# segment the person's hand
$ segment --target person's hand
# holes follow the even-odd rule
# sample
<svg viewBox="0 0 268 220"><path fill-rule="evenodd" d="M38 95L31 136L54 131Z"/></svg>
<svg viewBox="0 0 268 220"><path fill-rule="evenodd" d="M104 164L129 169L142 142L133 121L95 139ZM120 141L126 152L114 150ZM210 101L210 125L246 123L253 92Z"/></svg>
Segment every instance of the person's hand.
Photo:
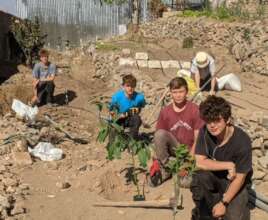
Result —
<svg viewBox="0 0 268 220"><path fill-rule="evenodd" d="M226 208L222 202L218 202L213 208L212 210L212 214L214 218L222 219L220 218L224 216L226 212Z"/></svg>
<svg viewBox="0 0 268 220"><path fill-rule="evenodd" d="M228 170L228 174L227 177L229 180L233 180L235 178L236 174L236 168L234 163L232 162L230 162L230 163L227 170Z"/></svg>
<svg viewBox="0 0 268 220"><path fill-rule="evenodd" d="M210 90L209 94L211 95L215 95L217 93L213 90Z"/></svg>
<svg viewBox="0 0 268 220"><path fill-rule="evenodd" d="M39 80L35 80L33 83L33 86L36 88L39 82Z"/></svg>

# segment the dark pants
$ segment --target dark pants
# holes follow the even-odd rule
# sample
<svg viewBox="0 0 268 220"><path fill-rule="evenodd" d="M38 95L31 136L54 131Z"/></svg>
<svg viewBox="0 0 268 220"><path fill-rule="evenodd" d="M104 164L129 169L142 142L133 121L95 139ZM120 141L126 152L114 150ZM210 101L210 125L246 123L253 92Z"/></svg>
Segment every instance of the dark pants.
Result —
<svg viewBox="0 0 268 220"><path fill-rule="evenodd" d="M54 94L55 85L53 81L40 81L37 85L37 95L40 104L43 103L52 103L53 99L53 92Z"/></svg>
<svg viewBox="0 0 268 220"><path fill-rule="evenodd" d="M137 140L138 139L139 129L142 123L142 122L141 118L139 114L134 114L130 116L127 116L129 117L119 119L117 123L125 128L129 128L129 133L128 131L129 136Z"/></svg>
<svg viewBox="0 0 268 220"><path fill-rule="evenodd" d="M124 128L129 128L129 131L125 133L128 135L132 138L136 140L138 140L139 136L139 129L142 123L141 117L137 114L135 114L130 116L129 116L125 118L122 118L117 121L117 125L118 124ZM109 134L109 142L107 147L108 147L113 143L115 138L116 132L113 128Z"/></svg>
<svg viewBox="0 0 268 220"><path fill-rule="evenodd" d="M220 201L227 189L229 185L229 181L226 179L217 177L213 172L207 171L198 171L193 175L193 179L190 188L192 193L192 197L194 202L196 206L192 212L192 220L196 220L209 219L213 220L212 213L212 207ZM250 212L248 204L248 192L246 187L243 187L240 191L230 203L227 208L227 211L223 219L226 220L250 220Z"/></svg>

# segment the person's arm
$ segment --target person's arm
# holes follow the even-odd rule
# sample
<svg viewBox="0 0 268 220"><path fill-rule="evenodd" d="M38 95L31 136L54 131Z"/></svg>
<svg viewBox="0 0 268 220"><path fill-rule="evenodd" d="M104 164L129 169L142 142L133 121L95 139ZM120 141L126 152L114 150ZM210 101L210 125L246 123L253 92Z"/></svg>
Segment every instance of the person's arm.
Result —
<svg viewBox="0 0 268 220"><path fill-rule="evenodd" d="M193 76L193 78L197 87L198 90L200 87L200 74L197 66L196 65L194 59L192 62L190 71Z"/></svg>
<svg viewBox="0 0 268 220"><path fill-rule="evenodd" d="M49 69L49 71L50 75L46 77L44 81L54 81L56 73L56 65L54 64L50 64Z"/></svg>
<svg viewBox="0 0 268 220"><path fill-rule="evenodd" d="M33 89L34 97L32 99L33 103L37 98L37 86L40 80L39 78L39 74L40 68L38 64L35 64L34 68L33 69L32 76L33 74L33 83L32 81Z"/></svg>
<svg viewBox="0 0 268 220"><path fill-rule="evenodd" d="M193 155L195 154L195 150L197 141L199 134L199 128L198 130L194 130L194 142L191 149L190 154Z"/></svg>
<svg viewBox="0 0 268 220"><path fill-rule="evenodd" d="M204 170L215 171L222 171L226 170L230 171L234 169L235 169L235 165L233 162L225 161L218 161L210 159L207 156L201 155L196 154L195 156L196 160L196 164L197 168Z"/></svg>
<svg viewBox="0 0 268 220"><path fill-rule="evenodd" d="M212 57L210 60L209 69L212 79L211 80L211 84L210 95L214 95L215 93L216 84L217 82L215 74L216 69L215 68L215 61Z"/></svg>
<svg viewBox="0 0 268 220"><path fill-rule="evenodd" d="M199 71L198 71L194 73L194 78L196 85L197 89L201 88L200 87L200 75Z"/></svg>
<svg viewBox="0 0 268 220"><path fill-rule="evenodd" d="M215 92L216 84L217 82L216 77L212 76L211 85L210 95L215 95L215 94L216 90Z"/></svg>
<svg viewBox="0 0 268 220"><path fill-rule="evenodd" d="M244 183L247 175L246 173L237 173L236 177L233 180L230 184L227 190L223 196L222 200L215 205L212 210L212 213L215 218L218 218L224 216L226 212L226 208L222 201L224 201L225 202L229 204L231 201L237 194L240 190Z"/></svg>

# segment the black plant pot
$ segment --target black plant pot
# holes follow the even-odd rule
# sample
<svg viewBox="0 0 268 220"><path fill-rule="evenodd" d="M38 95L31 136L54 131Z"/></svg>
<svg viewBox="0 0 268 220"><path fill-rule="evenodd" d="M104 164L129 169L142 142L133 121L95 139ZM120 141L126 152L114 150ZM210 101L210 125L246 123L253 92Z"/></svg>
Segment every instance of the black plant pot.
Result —
<svg viewBox="0 0 268 220"><path fill-rule="evenodd" d="M133 201L145 201L145 196L143 195L137 195L133 196Z"/></svg>

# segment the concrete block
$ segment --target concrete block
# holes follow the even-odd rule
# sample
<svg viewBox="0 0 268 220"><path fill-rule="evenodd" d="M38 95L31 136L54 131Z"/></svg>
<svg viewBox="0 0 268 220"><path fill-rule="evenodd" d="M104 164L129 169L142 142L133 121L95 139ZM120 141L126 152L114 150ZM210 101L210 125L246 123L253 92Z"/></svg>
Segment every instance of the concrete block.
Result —
<svg viewBox="0 0 268 220"><path fill-rule="evenodd" d="M170 60L166 61L161 61L162 68L166 69L169 68L177 68L175 69L179 68L179 62L175 60Z"/></svg>
<svg viewBox="0 0 268 220"><path fill-rule="evenodd" d="M125 57L129 57L131 54L131 50L129 48L126 48L122 49L122 56Z"/></svg>
<svg viewBox="0 0 268 220"><path fill-rule="evenodd" d="M148 60L149 58L148 53L142 52L137 52L135 55L135 59L138 60Z"/></svg>
<svg viewBox="0 0 268 220"><path fill-rule="evenodd" d="M148 63L148 67L150 68L157 69L161 69L162 68L161 63L159 60L149 60Z"/></svg>
<svg viewBox="0 0 268 220"><path fill-rule="evenodd" d="M190 69L191 67L191 62L182 62L181 60L181 65L183 69Z"/></svg>
<svg viewBox="0 0 268 220"><path fill-rule="evenodd" d="M135 66L136 64L136 60L135 60L132 58L120 58L119 61L119 66Z"/></svg>
<svg viewBox="0 0 268 220"><path fill-rule="evenodd" d="M12 155L14 160L17 165L31 165L33 162L31 157L29 153L27 152L13 152Z"/></svg>
<svg viewBox="0 0 268 220"><path fill-rule="evenodd" d="M146 60L137 60L137 64L139 68L148 68L148 61Z"/></svg>

